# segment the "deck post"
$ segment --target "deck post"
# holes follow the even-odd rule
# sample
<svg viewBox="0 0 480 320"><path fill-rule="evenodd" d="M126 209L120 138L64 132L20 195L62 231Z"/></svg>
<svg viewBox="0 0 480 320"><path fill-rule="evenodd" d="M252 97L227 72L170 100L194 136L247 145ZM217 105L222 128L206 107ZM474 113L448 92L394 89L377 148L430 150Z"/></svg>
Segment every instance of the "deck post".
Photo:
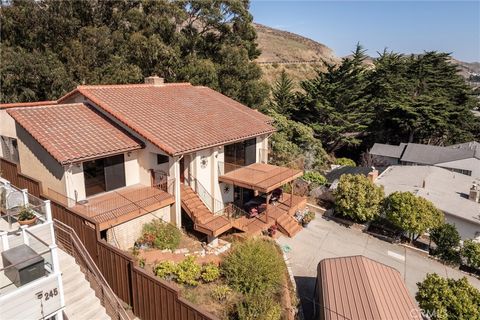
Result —
<svg viewBox="0 0 480 320"><path fill-rule="evenodd" d="M267 193L266 202L266 206L265 215L266 219L265 223L268 223L268 218L269 204L271 196L271 193Z"/></svg>
<svg viewBox="0 0 480 320"><path fill-rule="evenodd" d="M182 157L175 157L174 159L173 168L175 181L174 185L175 207L175 221L176 227L180 229L182 225L181 214L181 189L180 182L181 184L180 177L180 161Z"/></svg>
<svg viewBox="0 0 480 320"><path fill-rule="evenodd" d="M293 183L293 179L290 183L291 190L290 203L290 208L292 207L293 199L293 186L294 188Z"/></svg>

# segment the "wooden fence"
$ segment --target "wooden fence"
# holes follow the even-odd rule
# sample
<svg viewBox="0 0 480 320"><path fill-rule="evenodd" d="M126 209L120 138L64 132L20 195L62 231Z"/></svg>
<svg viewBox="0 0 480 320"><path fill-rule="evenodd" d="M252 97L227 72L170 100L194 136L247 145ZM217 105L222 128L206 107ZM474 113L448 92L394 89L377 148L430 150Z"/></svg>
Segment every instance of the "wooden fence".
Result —
<svg viewBox="0 0 480 320"><path fill-rule="evenodd" d="M216 320L217 318L179 296L179 292L177 288L137 267L133 258L128 253L124 252L100 239L98 224L87 217L66 207L59 202L41 194L42 187L40 182L21 173L17 165L0 157L0 168L1 176L8 180L14 185L20 188L27 188L31 194L51 201L52 213L53 218L65 224L74 230L109 285L117 296L131 307L134 314L142 320Z"/></svg>

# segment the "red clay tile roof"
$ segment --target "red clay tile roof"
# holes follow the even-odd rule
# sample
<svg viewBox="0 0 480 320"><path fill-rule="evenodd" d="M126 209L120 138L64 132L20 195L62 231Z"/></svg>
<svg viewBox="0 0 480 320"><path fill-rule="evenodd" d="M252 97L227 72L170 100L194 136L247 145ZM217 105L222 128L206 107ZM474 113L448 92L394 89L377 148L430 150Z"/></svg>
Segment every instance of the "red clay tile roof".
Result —
<svg viewBox="0 0 480 320"><path fill-rule="evenodd" d="M352 256L324 259L318 264L319 298L319 312L324 316L320 319L328 320L385 319L406 320L421 319L420 313L403 282L399 272L395 269L362 256Z"/></svg>
<svg viewBox="0 0 480 320"><path fill-rule="evenodd" d="M20 107L24 107L39 106L53 105L57 104L57 101L40 101L36 102L32 102L14 103L0 104L0 110L5 109Z"/></svg>
<svg viewBox="0 0 480 320"><path fill-rule="evenodd" d="M58 101L64 101L78 92L116 118L127 126L170 155L177 155L243 140L263 134L276 131L270 124L270 118L209 88L184 83L174 84L154 85L150 84L81 86Z"/></svg>
<svg viewBox="0 0 480 320"><path fill-rule="evenodd" d="M103 157L141 148L141 144L93 108L80 103L73 104L41 106L6 110L10 115L61 164L83 161L99 157Z"/></svg>

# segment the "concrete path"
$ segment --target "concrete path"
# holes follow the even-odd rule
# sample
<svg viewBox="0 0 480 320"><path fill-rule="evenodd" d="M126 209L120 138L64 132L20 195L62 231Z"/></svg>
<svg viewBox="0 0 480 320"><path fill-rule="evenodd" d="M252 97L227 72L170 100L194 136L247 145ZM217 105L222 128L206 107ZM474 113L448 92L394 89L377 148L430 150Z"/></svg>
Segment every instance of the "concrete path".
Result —
<svg viewBox="0 0 480 320"><path fill-rule="evenodd" d="M459 278L466 276L471 284L480 289L480 280L470 276L456 269L446 266L439 262L427 257L423 254L412 249L406 248L400 245L391 244L361 232L360 230L350 229L331 221L327 221L321 216L317 214L316 219L311 222L308 227L297 234L294 238L281 237L276 241L282 246L289 246L291 251L286 253L287 263L291 268L297 285L297 290L300 296L306 320L312 319L313 299L318 263L325 258L354 255L362 255L395 268L400 272L413 298L417 290L416 283L422 281L428 273L436 273L444 277Z"/></svg>

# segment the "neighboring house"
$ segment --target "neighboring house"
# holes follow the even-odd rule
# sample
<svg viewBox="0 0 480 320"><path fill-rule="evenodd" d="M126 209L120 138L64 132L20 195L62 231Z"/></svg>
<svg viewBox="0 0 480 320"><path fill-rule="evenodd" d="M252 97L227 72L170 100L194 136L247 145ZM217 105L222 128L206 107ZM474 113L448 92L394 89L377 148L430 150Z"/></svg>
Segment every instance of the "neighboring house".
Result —
<svg viewBox="0 0 480 320"><path fill-rule="evenodd" d="M142 225L155 217L182 226L182 210L193 222L195 229L205 234L210 242L222 233L233 228L248 232L256 228L259 232L273 224L278 218L303 206L306 199L292 197L287 207L270 207L271 219L254 225L252 219L232 221L228 216L234 203L240 207L263 193L268 200L272 191L300 176L302 171L268 165L268 137L275 131L270 118L211 89L186 83L165 84L160 77L148 77L145 84L80 86L57 101L41 105L0 105L2 125L0 135L13 139L21 172L42 182L43 193L94 219L100 226L102 237L124 249L131 247L140 234ZM290 219L285 219L286 228L292 227ZM243 176L249 183L242 181Z"/></svg>
<svg viewBox="0 0 480 320"><path fill-rule="evenodd" d="M411 192L432 202L436 207L444 212L446 221L447 222L455 225L462 239L480 239L480 203L478 202L477 187L479 180L462 174L433 166L391 166L375 179L376 184L383 186L386 194L387 195L397 191L404 192Z"/></svg>
<svg viewBox="0 0 480 320"><path fill-rule="evenodd" d="M403 320L422 319L420 311L408 291L402 279L400 272L393 268L363 256L351 256L347 257L328 258L323 260L318 264L315 292L315 313L318 320L342 320L346 319L353 320L368 319L375 320L388 319Z"/></svg>
<svg viewBox="0 0 480 320"><path fill-rule="evenodd" d="M330 190L336 190L340 177L345 174L358 175L362 175L366 177L371 177L372 179L377 178L372 176L380 174L388 167L359 167L343 166L335 168L325 174L325 178L326 178L330 186Z"/></svg>
<svg viewBox="0 0 480 320"><path fill-rule="evenodd" d="M56 244L49 201L43 201L33 196L26 191L17 189L4 179L0 178L0 251L1 255L0 264L0 320L21 319L62 319L65 306L64 288L62 278L62 270L59 263L59 250ZM27 206L35 216L30 225L19 226L19 211Z"/></svg>
<svg viewBox="0 0 480 320"><path fill-rule="evenodd" d="M480 178L480 143L474 141L450 146L438 146L410 143L403 143L398 146L375 143L369 153L373 157L373 162L377 165L430 165L443 168L477 178Z"/></svg>

